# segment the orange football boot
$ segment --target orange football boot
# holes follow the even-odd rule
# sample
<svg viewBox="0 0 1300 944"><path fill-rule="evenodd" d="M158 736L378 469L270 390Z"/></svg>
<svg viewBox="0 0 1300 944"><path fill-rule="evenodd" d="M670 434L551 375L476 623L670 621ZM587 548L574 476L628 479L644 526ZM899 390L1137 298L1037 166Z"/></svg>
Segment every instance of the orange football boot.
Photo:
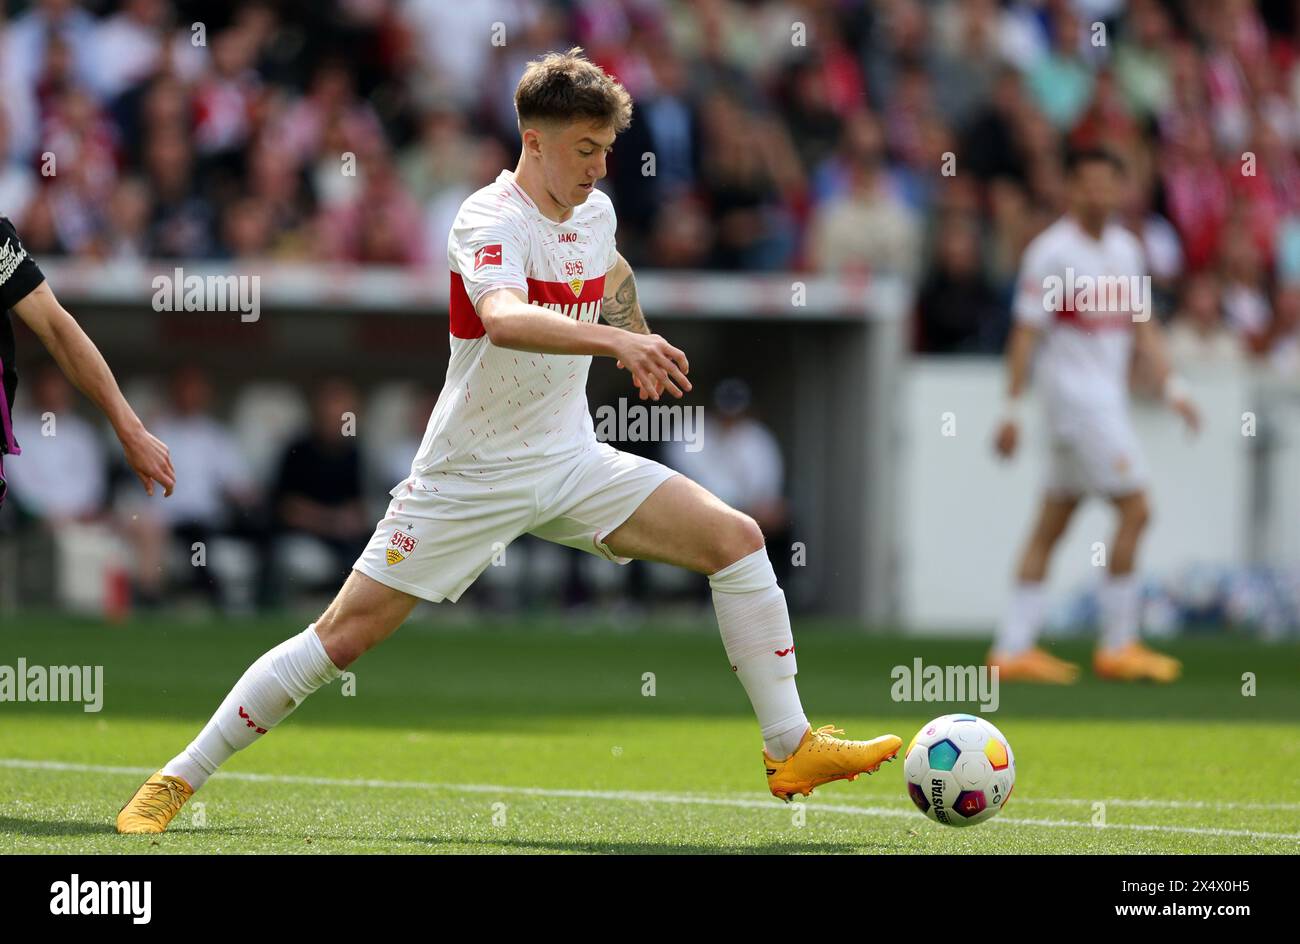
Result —
<svg viewBox="0 0 1300 944"><path fill-rule="evenodd" d="M784 760L774 760L764 750L763 755L770 790L773 794L789 803L794 794L809 795L815 787L836 780L855 780L862 773L870 774L878 770L882 763L893 760L902 745L901 739L889 733L868 741L848 740L832 736L845 733L829 724L814 730L810 728L804 735L794 753Z"/></svg>
<svg viewBox="0 0 1300 944"><path fill-rule="evenodd" d="M164 775L159 771L150 777L136 792L119 812L116 821L117 832L125 834L155 834L163 832L187 800L193 795L194 791L185 780L179 777Z"/></svg>
<svg viewBox="0 0 1300 944"><path fill-rule="evenodd" d="M1093 664L1095 674L1102 679L1121 681L1134 681L1147 680L1163 683L1171 683L1181 676L1182 665L1180 661L1150 649L1138 642L1132 642L1116 650L1099 650L1095 653Z"/></svg>
<svg viewBox="0 0 1300 944"><path fill-rule="evenodd" d="M1007 656L997 652L990 652L986 660L988 667L998 667L999 682L1027 682L1065 685L1072 684L1077 680L1080 670L1077 665L1058 658L1036 646L1014 655Z"/></svg>

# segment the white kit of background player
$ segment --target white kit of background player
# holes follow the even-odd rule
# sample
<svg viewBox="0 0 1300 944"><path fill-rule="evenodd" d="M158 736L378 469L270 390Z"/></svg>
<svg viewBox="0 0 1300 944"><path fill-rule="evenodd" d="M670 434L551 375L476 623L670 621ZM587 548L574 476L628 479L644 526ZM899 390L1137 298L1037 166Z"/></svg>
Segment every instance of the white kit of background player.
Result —
<svg viewBox="0 0 1300 944"><path fill-rule="evenodd" d="M1035 644L1046 613L1045 575L1051 554L1082 499L1092 493L1108 499L1118 512L1118 526L1109 547L1108 576L1102 588L1102 628L1093 662L1095 674L1107 679L1173 681L1182 669L1176 660L1146 648L1139 640L1139 588L1134 571L1137 547L1148 520L1148 475L1129 409L1129 374L1134 353L1145 358L1168 403L1195 430L1200 419L1181 381L1171 372L1152 305L1142 243L1113 217L1124 181L1118 160L1104 150L1073 153L1067 161L1070 210L1031 242L1024 253L1013 310L1015 323L1007 354L1009 381L1008 413L998 430L997 449L1006 457L1014 453L1018 438L1019 399L1026 386L1031 356L1037 347L1034 375L1044 406L1051 455L1038 518L1022 555L1012 600L987 661L999 668L1001 680L1067 684L1076 680L1079 669Z"/></svg>

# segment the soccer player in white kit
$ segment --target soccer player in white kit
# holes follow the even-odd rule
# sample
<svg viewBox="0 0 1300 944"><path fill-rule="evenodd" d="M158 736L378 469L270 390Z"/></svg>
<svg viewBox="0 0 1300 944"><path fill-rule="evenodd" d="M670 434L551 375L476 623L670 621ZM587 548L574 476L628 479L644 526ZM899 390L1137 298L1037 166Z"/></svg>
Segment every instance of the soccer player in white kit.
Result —
<svg viewBox="0 0 1300 944"><path fill-rule="evenodd" d="M159 833L221 763L268 732L312 693L397 629L420 600L455 602L503 546L525 532L624 564L634 558L671 563L708 575L728 663L746 690L760 724L769 790L786 801L823 783L873 772L902 746L894 734L863 741L836 738L833 725L811 729L795 686L795 651L787 608L756 523L683 475L597 441L584 393L591 356L609 356L629 372L642 400L690 392L687 356L647 328L630 268L615 248L615 210L594 184L605 175L606 155L631 118L631 101L623 87L575 50L529 63L515 96L523 147L518 166L464 201L449 238L451 351L446 380L407 480L396 486L386 515L335 600L315 622L253 663L193 742L142 785L116 818L119 832Z"/></svg>
<svg viewBox="0 0 1300 944"><path fill-rule="evenodd" d="M1129 415L1128 378L1133 353L1150 358L1153 376L1162 386L1166 402L1195 430L1200 419L1180 380L1170 372L1159 327L1153 319L1142 246L1137 238L1112 218L1123 181L1121 164L1111 153L1099 150L1073 153L1067 162L1070 210L1029 244L1024 254L1013 311L1015 325L1007 349L1009 383L1007 411L997 432L996 448L1003 457L1012 456L1018 443L1020 402L1035 349L1039 348L1035 376L1044 402L1051 452L1045 492L1037 521L1022 554L1012 600L988 658L1004 679L1066 684L1076 680L1079 669L1036 645L1046 609L1044 582L1050 555L1083 497L1092 493L1108 498L1118 512L1118 527L1109 549L1108 575L1102 591L1102 629L1093 664L1096 675L1109 679L1171 681L1180 674L1180 663L1139 643L1139 589L1133 572L1137 547L1149 517L1146 470Z"/></svg>

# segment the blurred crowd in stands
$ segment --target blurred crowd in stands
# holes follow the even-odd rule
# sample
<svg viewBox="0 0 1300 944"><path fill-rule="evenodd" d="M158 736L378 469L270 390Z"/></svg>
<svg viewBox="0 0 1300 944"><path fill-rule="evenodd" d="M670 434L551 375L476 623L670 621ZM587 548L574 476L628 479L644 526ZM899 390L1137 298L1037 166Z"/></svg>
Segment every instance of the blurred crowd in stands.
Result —
<svg viewBox="0 0 1300 944"><path fill-rule="evenodd" d="M636 97L635 121L615 149L606 183L620 209L620 246L634 266L733 270L898 271L918 282L916 346L927 352L997 352L1006 334L1009 296L1021 248L1061 209L1063 155L1070 146L1105 145L1123 157L1131 184L1125 220L1145 241L1164 319L1173 319L1179 356L1196 360L1259 358L1288 373L1300 372L1300 6L1289 0L300 0L296 2L167 3L163 0L34 0L12 4L0 32L0 204L37 254L216 259L261 257L438 267L449 223L461 201L517 158L512 89L526 60L579 43Z"/></svg>
<svg viewBox="0 0 1300 944"><path fill-rule="evenodd" d="M5 467L11 495L0 516L0 538L16 532L17 542L0 541L0 550L22 548L16 560L0 557L0 578L17 574L12 593L27 602L70 604L90 586L87 610L112 610L100 592L118 574L124 583L122 607L149 608L189 597L219 612L241 613L292 605L299 597L332 594L346 576L386 508L391 488L408 478L439 391L431 387L395 380L363 393L346 377L322 377L307 394L278 379L243 385L227 409L218 409L212 375L192 363L177 367L163 384L129 381L125 393L170 450L179 486L171 497L147 497L123 463L116 441L97 416L90 422L74 409L76 393L52 361L31 373L14 417L14 436L29 449ZM753 414L749 384L733 376L718 383L689 442L613 442L617 447L649 456L680 470L758 521L773 549L791 546L784 464L776 435ZM650 596L708 603L707 581L669 567L638 562L616 569L582 552L528 538L511 545L502 567L490 567L474 597L480 603L515 606L539 603L581 608L598 596L610 600L623 596L640 606ZM772 552L778 575L789 575L789 555Z"/></svg>
<svg viewBox="0 0 1300 944"><path fill-rule="evenodd" d="M1064 156L1070 147L1107 146L1123 159L1128 187L1123 221L1140 235L1176 359L1183 365L1243 363L1300 379L1300 4L1290 0L415 0L82 0L29 0L0 7L0 214L12 218L36 258L300 261L441 269L450 222L463 199L518 159L512 91L526 61L575 44L624 83L637 102L632 126L617 142L604 183L620 212L619 248L637 268L901 274L916 286L913 344L919 352L994 354L1003 348L1020 251L1063 209ZM59 416L59 440L81 458L32 448L11 470L17 513L52 530L113 515L127 527L142 602L165 594L165 541L206 546L211 534L236 539L257 557L249 600L272 602L284 583L277 544L305 537L318 551L321 585L332 586L366 538L387 488L405 476L437 390L403 391L404 417L362 452L335 427L359 394L346 380L327 380L279 413L281 437L264 436L270 418L258 413L255 435L239 435L239 405L228 425L211 413L209 379L183 367L158 403L158 428L187 484L185 499L133 510L112 499L111 448L67 408L72 393L53 370L33 379L20 401L19 441L38 437L43 416ZM714 411L725 447L667 457L778 533L786 526L780 449L736 388L720 387ZM215 573L204 571L195 588L219 601L232 595ZM279 401L265 391L239 393L265 411ZM581 598L581 581L567 580L565 594Z"/></svg>

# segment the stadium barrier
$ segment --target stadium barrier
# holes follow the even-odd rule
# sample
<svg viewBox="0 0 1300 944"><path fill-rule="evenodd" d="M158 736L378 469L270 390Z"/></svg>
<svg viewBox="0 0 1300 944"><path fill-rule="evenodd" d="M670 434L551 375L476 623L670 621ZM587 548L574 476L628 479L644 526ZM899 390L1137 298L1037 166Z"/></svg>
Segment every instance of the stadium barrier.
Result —
<svg viewBox="0 0 1300 944"><path fill-rule="evenodd" d="M708 272L649 272L637 276L640 298L652 326L689 353L698 399L707 409L709 385L729 376L743 376L753 388L755 410L782 442L794 526L789 554L796 563L787 587L793 606L882 626L897 615L893 568L896 464L892 442L912 287L891 275L836 277L796 274L733 275ZM305 387L325 373L343 373L362 385L408 380L439 388L446 365L448 278L425 269L289 264L170 262L100 264L81 260L44 259L40 262L61 300L86 326L128 388L160 380L178 363L194 362L210 370L228 409L236 391L274 379ZM626 377L609 363L593 365L588 395L592 408L632 394ZM39 357L34 339L20 340L20 360ZM189 289L196 310L183 310Z"/></svg>
<svg viewBox="0 0 1300 944"><path fill-rule="evenodd" d="M985 359L913 358L907 371L898 431L900 442L899 621L917 631L984 633L997 622L1008 600L1018 556L1037 510L1047 458L1045 430L1034 403L1027 410L1020 451L1012 462L1001 463L992 450L993 433L1004 403L1005 376L1001 364ZM1174 582L1198 567L1223 572L1255 567L1294 570L1300 566L1300 538L1294 525L1300 518L1300 385L1272 379L1259 368L1247 366L1187 376L1205 424L1198 437L1188 434L1178 417L1157 403L1135 397L1134 420L1150 473L1152 520L1138 559L1139 573L1148 578ZM1082 506L1053 559L1048 583L1055 597L1098 583L1114 528L1113 511L1095 499Z"/></svg>

